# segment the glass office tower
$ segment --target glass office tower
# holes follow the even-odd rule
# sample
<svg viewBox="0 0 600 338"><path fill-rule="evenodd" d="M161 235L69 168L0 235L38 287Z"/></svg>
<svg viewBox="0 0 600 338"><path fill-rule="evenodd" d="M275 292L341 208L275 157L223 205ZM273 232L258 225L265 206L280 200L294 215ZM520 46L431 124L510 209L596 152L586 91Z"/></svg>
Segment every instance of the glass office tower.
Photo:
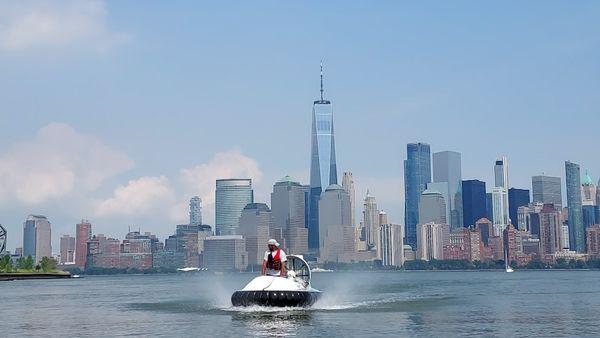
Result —
<svg viewBox="0 0 600 338"><path fill-rule="evenodd" d="M416 250L417 240L417 225L419 222L419 203L422 192L426 190L427 184L431 182L431 166L430 145L425 143L409 143L407 146L407 158L404 163L405 199L405 228L406 244L411 246L413 250Z"/></svg>
<svg viewBox="0 0 600 338"><path fill-rule="evenodd" d="M321 80L320 99L313 102L312 117L311 150L310 185L309 208L309 220L308 224L309 234L309 249L319 249L319 217L318 204L321 193L331 184L337 184L337 169L335 151L334 126L332 105L330 101L324 99L323 80L323 69L321 65Z"/></svg>
<svg viewBox="0 0 600 338"><path fill-rule="evenodd" d="M578 164L567 161L565 163L566 180L568 215L568 221L570 244L570 249L581 253L585 251L585 230L583 221L582 208L580 168Z"/></svg>
<svg viewBox="0 0 600 338"><path fill-rule="evenodd" d="M239 220L242 211L247 204L253 203L253 196L252 183L251 179L220 179L216 181L215 204L215 223L217 235L236 235L239 224Z"/></svg>

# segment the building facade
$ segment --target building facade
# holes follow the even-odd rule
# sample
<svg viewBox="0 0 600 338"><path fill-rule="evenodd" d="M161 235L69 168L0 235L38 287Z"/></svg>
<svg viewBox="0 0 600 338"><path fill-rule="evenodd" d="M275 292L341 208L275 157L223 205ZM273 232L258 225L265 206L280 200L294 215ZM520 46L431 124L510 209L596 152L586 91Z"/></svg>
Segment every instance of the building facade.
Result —
<svg viewBox="0 0 600 338"><path fill-rule="evenodd" d="M75 237L68 235L63 235L60 239L60 263L62 264L69 263L73 263L75 256L74 257L75 249Z"/></svg>
<svg viewBox="0 0 600 338"><path fill-rule="evenodd" d="M430 145L426 143L409 143L407 146L407 157L404 163L405 202L405 220L406 244L410 245L415 251L417 240L417 225L419 222L419 205L421 193L427 188L427 183L431 183L431 162Z"/></svg>
<svg viewBox="0 0 600 338"><path fill-rule="evenodd" d="M320 244L319 250L320 254L320 260L332 262L350 262L353 260L356 246L355 243L355 233L354 228L351 224L350 207L350 198L344 189L338 185L331 185L322 193L319 203L319 208L320 212L319 217L320 232L319 236Z"/></svg>
<svg viewBox="0 0 600 338"><path fill-rule="evenodd" d="M335 151L334 124L334 116L331 101L324 99L323 78L323 68L321 64L321 78L320 99L313 102L312 115L311 150L310 184L309 207L309 248L317 250L319 247L319 202L320 196L324 189L333 184L337 184L337 167Z"/></svg>
<svg viewBox="0 0 600 338"><path fill-rule="evenodd" d="M306 227L306 202L305 189L300 183L295 181L290 176L286 176L274 184L271 196L271 204L273 220L271 231L271 237L276 239L285 249L287 253L303 254L308 252L308 230Z"/></svg>
<svg viewBox="0 0 600 338"><path fill-rule="evenodd" d="M530 192L528 189L524 189L510 188L508 191L509 215L509 218L513 225L517 225L518 229L518 208L522 206L527 206L530 202Z"/></svg>
<svg viewBox="0 0 600 338"><path fill-rule="evenodd" d="M90 222L86 220L81 220L81 222L76 225L76 233L75 262L76 266L82 269L86 267L86 263L87 255L88 251L87 246L88 241L92 238L92 226Z"/></svg>
<svg viewBox="0 0 600 338"><path fill-rule="evenodd" d="M237 230L239 223L239 218L244 207L248 204L253 203L252 179L220 179L216 181L215 204L215 228L217 235L232 235L237 234Z"/></svg>
<svg viewBox="0 0 600 338"><path fill-rule="evenodd" d="M191 225L202 225L202 201L199 196L195 196L190 199L189 206L189 221Z"/></svg>
<svg viewBox="0 0 600 338"><path fill-rule="evenodd" d="M449 229L447 225L430 222L431 223L423 223L418 225L417 236L417 259L428 261L434 259L439 260L443 259L445 239L449 239Z"/></svg>
<svg viewBox="0 0 600 338"><path fill-rule="evenodd" d="M478 180L462 180L463 210L464 226L474 226L476 221L486 216L486 186L485 182Z"/></svg>
<svg viewBox="0 0 600 338"><path fill-rule="evenodd" d="M375 248L378 242L378 232L380 223L379 222L379 211L377 207L376 199L367 189L367 192L364 199L362 216L362 222L365 235L365 240L368 248Z"/></svg>
<svg viewBox="0 0 600 338"><path fill-rule="evenodd" d="M270 230L273 226L273 219L271 209L264 203L253 203L247 205L243 210L240 219L240 223L238 233L244 237L246 246L245 250L248 256L248 265L260 266L263 261L265 252L267 248L267 243L270 237ZM287 252L289 251L285 245L284 239L278 239L279 243L282 244L282 248Z"/></svg>
<svg viewBox="0 0 600 338"><path fill-rule="evenodd" d="M449 224L451 229L455 229L464 226L463 217L462 186L461 155L460 153L452 151L444 151L433 154L433 182L446 182L448 185L448 199L446 203L450 215Z"/></svg>
<svg viewBox="0 0 600 338"><path fill-rule="evenodd" d="M446 212L447 210L446 203L443 195L439 191L427 189L421 195L419 206L419 220L423 223L428 223L433 222L439 224L447 224Z"/></svg>
<svg viewBox="0 0 600 338"><path fill-rule="evenodd" d="M383 266L394 266L399 267L404 264L404 256L402 226L386 222L381 224L379 228L379 234L378 236L379 242L377 246L380 251L380 256Z"/></svg>
<svg viewBox="0 0 600 338"><path fill-rule="evenodd" d="M41 215L29 215L23 225L24 230L23 245L23 256L26 257L30 255L33 257L35 264L39 263L43 257L52 257L51 236L51 224L45 216Z"/></svg>
<svg viewBox="0 0 600 338"><path fill-rule="evenodd" d="M350 197L351 218L351 222L352 226L357 227L356 218L356 197L354 180L352 172L347 171L343 173L342 184L343 189L347 192Z"/></svg>
<svg viewBox="0 0 600 338"><path fill-rule="evenodd" d="M245 270L248 266L248 255L245 249L246 246L244 238L240 235L227 235L223 236L213 236L207 237L204 241L204 253L203 258L205 267L212 271L235 271Z"/></svg>
<svg viewBox="0 0 600 338"><path fill-rule="evenodd" d="M581 253L585 252L585 230L583 222L581 188L581 177L580 168L578 164L568 161L565 162L566 181L569 231L570 245L571 250Z"/></svg>
<svg viewBox="0 0 600 338"><path fill-rule="evenodd" d="M532 202L549 203L553 204L558 209L562 208L561 177L555 177L542 175L532 176Z"/></svg>

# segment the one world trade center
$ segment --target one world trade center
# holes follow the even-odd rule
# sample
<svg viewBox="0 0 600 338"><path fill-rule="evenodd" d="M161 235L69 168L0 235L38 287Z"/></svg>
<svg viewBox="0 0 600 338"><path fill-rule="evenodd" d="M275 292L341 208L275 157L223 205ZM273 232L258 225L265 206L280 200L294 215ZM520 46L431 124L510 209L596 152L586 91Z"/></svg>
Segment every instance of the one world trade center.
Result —
<svg viewBox="0 0 600 338"><path fill-rule="evenodd" d="M318 250L319 246L319 215L318 204L321 192L325 190L330 184L337 184L337 172L334 135L333 112L331 102L324 99L323 80L323 67L321 63L321 74L320 99L313 102L312 117L311 150L310 185L309 202L308 242L310 249Z"/></svg>

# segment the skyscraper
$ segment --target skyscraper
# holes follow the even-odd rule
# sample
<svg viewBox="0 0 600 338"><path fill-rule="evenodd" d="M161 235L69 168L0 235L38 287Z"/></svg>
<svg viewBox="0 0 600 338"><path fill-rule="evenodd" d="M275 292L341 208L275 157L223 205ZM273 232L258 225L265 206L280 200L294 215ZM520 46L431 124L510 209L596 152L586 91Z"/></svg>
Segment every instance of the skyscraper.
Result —
<svg viewBox="0 0 600 338"><path fill-rule="evenodd" d="M248 204L253 203L252 179L220 179L216 181L215 204L215 219L216 233L219 235L235 235L239 224L239 218L244 207Z"/></svg>
<svg viewBox="0 0 600 338"><path fill-rule="evenodd" d="M52 257L51 238L51 225L47 218L41 215L29 215L24 223L23 252L23 256L26 257L30 255L32 256L36 264L40 262L43 257Z"/></svg>
<svg viewBox="0 0 600 338"><path fill-rule="evenodd" d="M378 242L377 234L379 227L379 211L378 211L375 197L370 194L368 189L363 204L363 226L364 228L366 241L369 248L375 247Z"/></svg>
<svg viewBox="0 0 600 338"><path fill-rule="evenodd" d="M355 229L350 223L350 203L348 195L341 186L335 184L330 186L322 193L319 203L320 212L319 215L319 221L320 259L324 261L337 262L350 262L353 258L355 250Z"/></svg>
<svg viewBox="0 0 600 338"><path fill-rule="evenodd" d="M433 222L437 224L447 224L446 211L446 205L445 200L443 196L440 192L435 190L427 189L421 195L419 206L419 217L420 223L418 224Z"/></svg>
<svg viewBox="0 0 600 338"><path fill-rule="evenodd" d="M378 239L379 237L379 242L377 246L380 250L380 256L383 266L402 266L404 262L404 258L402 226L385 222L380 225Z"/></svg>
<svg viewBox="0 0 600 338"><path fill-rule="evenodd" d="M296 254L303 254L308 252L308 230L305 226L306 222L305 219L306 211L305 188L299 182L295 181L289 176L285 176L284 178L274 184L271 196L271 205L273 217L273 231L271 231L271 237L275 238L283 245L285 245L286 252Z"/></svg>
<svg viewBox="0 0 600 338"><path fill-rule="evenodd" d="M64 264L65 263L70 263L74 262L75 242L75 238L69 235L63 235L60 239L60 263Z"/></svg>
<svg viewBox="0 0 600 338"><path fill-rule="evenodd" d="M561 182L561 177L556 177L540 175L532 177L532 202L550 203L555 205L556 208L560 210L562 207Z"/></svg>
<svg viewBox="0 0 600 338"><path fill-rule="evenodd" d="M510 189L509 188L508 177L508 162L506 156L501 156L496 159L494 168L495 180L495 187L502 187L506 190Z"/></svg>
<svg viewBox="0 0 600 338"><path fill-rule="evenodd" d="M540 222L540 231L539 235L540 243L540 252L542 255L547 254L553 254L556 252L561 250L561 230L560 213L553 204L544 204L542 209L539 214Z"/></svg>
<svg viewBox="0 0 600 338"><path fill-rule="evenodd" d="M348 171L343 173L342 186L347 193L348 193L350 197L351 209L351 222L352 226L357 226L355 218L356 208L356 198L354 181L352 172Z"/></svg>
<svg viewBox="0 0 600 338"><path fill-rule="evenodd" d="M493 221L493 206L492 193L490 192L488 193L486 193L486 218L491 221Z"/></svg>
<svg viewBox="0 0 600 338"><path fill-rule="evenodd" d="M493 220L494 236L502 236L504 230L508 224L508 220L509 216L507 203L506 192L503 187L493 187L492 190L492 200Z"/></svg>
<svg viewBox="0 0 600 338"><path fill-rule="evenodd" d="M465 226L474 226L477 221L481 218L486 217L486 186L485 182L477 180L464 180L462 183L463 207L464 223Z"/></svg>
<svg viewBox="0 0 600 338"><path fill-rule="evenodd" d="M578 164L566 160L565 164L567 197L570 249L581 253L585 252L585 230L583 222L582 211L581 184L580 168Z"/></svg>
<svg viewBox="0 0 600 338"><path fill-rule="evenodd" d="M445 238L449 238L449 232L448 225L430 222L428 223L419 223L417 232L418 242L417 259L428 261L434 259L439 260L443 259L443 250Z"/></svg>
<svg viewBox="0 0 600 338"><path fill-rule="evenodd" d="M509 215L509 217L513 225L518 225L518 208L523 206L527 206L530 202L530 193L528 189L524 189L510 188L508 191Z"/></svg>
<svg viewBox="0 0 600 338"><path fill-rule="evenodd" d="M202 225L202 215L201 211L202 207L202 201L199 196L195 196L190 199L189 208L189 213L190 225Z"/></svg>
<svg viewBox="0 0 600 338"><path fill-rule="evenodd" d="M81 220L81 222L76 225L75 262L76 266L82 269L86 267L87 253L87 243L92 237L92 226L90 222L86 220Z"/></svg>
<svg viewBox="0 0 600 338"><path fill-rule="evenodd" d="M272 213L268 206L264 203L252 203L247 205L242 211L239 224L238 234L243 236L245 240L246 250L248 254L248 264L257 266L262 264L264 253L267 247L267 242L269 239L269 233L273 223ZM280 242L283 249L287 250L284 244Z"/></svg>
<svg viewBox="0 0 600 338"><path fill-rule="evenodd" d="M463 226L462 184L461 161L461 154L453 151L444 151L433 154L433 182L448 182L448 200L446 203L450 213L450 228L455 229Z"/></svg>
<svg viewBox="0 0 600 338"><path fill-rule="evenodd" d="M312 117L311 152L309 211L309 248L314 249L319 249L319 198L322 191L332 184L337 184L337 168L335 152L334 127L334 123L332 105L330 101L324 99L323 78L323 68L321 63L321 78L320 99L313 102Z"/></svg>
<svg viewBox="0 0 600 338"><path fill-rule="evenodd" d="M582 184L581 188L582 192L582 205L592 205L590 206L596 205L596 201L597 189L592 180L590 176L588 171L586 170Z"/></svg>
<svg viewBox="0 0 600 338"><path fill-rule="evenodd" d="M410 245L416 251L417 235L416 227L419 222L419 202L421 193L427 188L427 183L431 182L431 163L430 146L426 143L409 143L407 146L407 158L404 162L405 201L405 216L406 244Z"/></svg>

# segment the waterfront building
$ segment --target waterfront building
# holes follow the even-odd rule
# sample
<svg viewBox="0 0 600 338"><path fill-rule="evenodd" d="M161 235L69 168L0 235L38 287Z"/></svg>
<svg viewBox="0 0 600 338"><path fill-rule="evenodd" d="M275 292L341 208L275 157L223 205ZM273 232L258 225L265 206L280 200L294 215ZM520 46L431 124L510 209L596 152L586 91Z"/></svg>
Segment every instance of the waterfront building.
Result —
<svg viewBox="0 0 600 338"><path fill-rule="evenodd" d="M583 205L582 208L582 215L583 227L586 228L590 226L595 224L600 223L598 219L596 217L597 209L595 205Z"/></svg>
<svg viewBox="0 0 600 338"><path fill-rule="evenodd" d="M510 221L507 226L503 231L503 239L504 249L506 253L502 260L508 259L508 264L513 264L513 262L518 262L518 257L521 252L520 247L519 249L520 243L520 239L518 235L518 231Z"/></svg>
<svg viewBox="0 0 600 338"><path fill-rule="evenodd" d="M385 222L380 225L379 230L379 237L378 235L379 242L377 246L380 252L379 256L380 256L383 266L394 266L401 267L404 263L404 252L402 226Z"/></svg>
<svg viewBox="0 0 600 338"><path fill-rule="evenodd" d="M199 196L195 196L190 199L189 206L189 219L190 225L195 225L197 226L202 225L202 201L200 197Z"/></svg>
<svg viewBox="0 0 600 338"><path fill-rule="evenodd" d="M82 219L80 223L76 224L76 233L75 256L75 265L81 269L86 268L86 261L88 252L87 243L92 237L92 227L91 223L87 220Z"/></svg>
<svg viewBox="0 0 600 338"><path fill-rule="evenodd" d="M587 246L587 254L594 258L600 258L600 224L596 224L591 226L586 229L587 236L586 237L587 243L586 248Z"/></svg>
<svg viewBox="0 0 600 338"><path fill-rule="evenodd" d="M422 260L426 260L428 261L434 259L438 260L443 259L443 248L444 250L445 239L449 238L449 225L430 222L428 223L418 224L417 229L417 251L416 258Z"/></svg>
<svg viewBox="0 0 600 338"><path fill-rule="evenodd" d="M462 180L462 187L463 213L465 227L466 226L474 226L476 221L482 218L486 217L486 186L485 182L478 180Z"/></svg>
<svg viewBox="0 0 600 338"><path fill-rule="evenodd" d="M493 219L494 229L494 236L501 236L508 223L509 218L508 211L508 205L504 204L508 202L507 191L502 187L493 187L492 190Z"/></svg>
<svg viewBox="0 0 600 338"><path fill-rule="evenodd" d="M60 239L60 264L72 263L74 262L75 244L75 237L68 235L63 235Z"/></svg>
<svg viewBox="0 0 600 338"><path fill-rule="evenodd" d="M406 242L409 245L415 250L417 246L417 225L419 222L419 205L421 193L427 188L427 184L431 182L431 164L430 145L426 143L411 143L407 144L407 157L404 163L405 202L405 220Z"/></svg>
<svg viewBox="0 0 600 338"><path fill-rule="evenodd" d="M347 193L350 197L351 220L351 225L356 227L357 225L355 217L356 211L356 201L355 186L352 172L348 171L343 173L342 186Z"/></svg>
<svg viewBox="0 0 600 338"><path fill-rule="evenodd" d="M271 238L275 238L283 247L287 253L300 254L304 254L308 252L308 230L306 227L306 189L299 182L295 181L289 176L285 176L284 178L274 184L271 196L271 206L273 222L270 230Z"/></svg>
<svg viewBox="0 0 600 338"><path fill-rule="evenodd" d="M561 237L561 228L560 213L553 204L544 204L542 209L539 213L540 224L539 227L540 251L540 255L552 255L556 252L561 250L560 235Z"/></svg>
<svg viewBox="0 0 600 338"><path fill-rule="evenodd" d="M447 224L447 217L446 219L447 212L446 203L443 195L439 191L428 189L421 194L419 205L419 218L420 222L425 223L433 222L439 224Z"/></svg>
<svg viewBox="0 0 600 338"><path fill-rule="evenodd" d="M316 250L319 248L320 242L319 236L321 232L319 225L319 204L320 196L324 189L334 184L337 185L337 167L335 151L334 126L334 116L331 101L324 99L323 78L323 68L321 64L321 76L320 99L313 102L312 117L311 148L310 184L309 203L309 220L308 225L309 248Z"/></svg>
<svg viewBox="0 0 600 338"><path fill-rule="evenodd" d="M549 203L554 204L555 207L560 210L562 208L561 177L555 177L542 175L532 176L532 202Z"/></svg>
<svg viewBox="0 0 600 338"><path fill-rule="evenodd" d="M463 217L462 188L461 157L460 153L452 151L441 151L433 154L433 182L444 182L448 183L448 198L446 201L446 205L450 215L449 224L451 229L455 229L464 226Z"/></svg>
<svg viewBox="0 0 600 338"><path fill-rule="evenodd" d="M48 219L42 215L29 215L23 225L24 232L23 239L23 256L26 257L30 255L33 257L35 264L39 263L43 257L52 257L51 236L51 225Z"/></svg>
<svg viewBox="0 0 600 338"><path fill-rule="evenodd" d="M581 179L580 168L578 164L568 161L565 162L566 181L568 214L570 249L579 253L585 252L585 230L583 222L582 212Z"/></svg>
<svg viewBox="0 0 600 338"><path fill-rule="evenodd" d="M246 250L246 246L245 239L240 235L226 235L222 236L213 236L207 237L204 241L204 253L203 258L205 267L212 271L220 271L245 270L248 266L248 254Z"/></svg>
<svg viewBox="0 0 600 338"><path fill-rule="evenodd" d="M519 228L518 217L518 208L523 206L527 206L530 202L530 192L528 189L524 189L510 188L508 191L509 215L510 221Z"/></svg>
<svg viewBox="0 0 600 338"><path fill-rule="evenodd" d="M480 218L475 224L475 228L478 229L481 235L481 240L484 246L488 246L488 240L490 236L493 236L493 225L491 221L489 219L485 218Z"/></svg>
<svg viewBox="0 0 600 338"><path fill-rule="evenodd" d="M240 219L240 223L238 233L244 237L246 246L245 250L248 255L248 265L253 265L258 268L263 262L265 250L267 249L267 243L270 238L270 230L273 226L273 220L272 213L268 206L264 203L253 203L247 205L243 210ZM285 245L285 240L281 238L277 239L286 253L290 252Z"/></svg>
<svg viewBox="0 0 600 338"><path fill-rule="evenodd" d="M368 188L366 195L364 199L363 208L363 218L362 222L365 233L365 237L367 246L371 249L375 248L378 242L378 232L380 223L379 222L379 212L377 208L376 198L370 194Z"/></svg>
<svg viewBox="0 0 600 338"><path fill-rule="evenodd" d="M344 189L340 185L332 184L321 195L319 203L319 220L320 260L334 262L351 262L354 256L356 247L354 236L355 236L354 227L350 224L351 220L350 209L350 198Z"/></svg>
<svg viewBox="0 0 600 338"><path fill-rule="evenodd" d="M215 219L216 233L219 235L232 235L237 234L237 230L239 223L239 218L244 207L248 204L253 203L252 179L220 179L216 181L215 204Z"/></svg>
<svg viewBox="0 0 600 338"><path fill-rule="evenodd" d="M458 228L448 234L448 238L445 242L443 249L443 258L447 260L469 260L469 256L470 250L467 246L469 242L468 236L469 230L466 228Z"/></svg>

